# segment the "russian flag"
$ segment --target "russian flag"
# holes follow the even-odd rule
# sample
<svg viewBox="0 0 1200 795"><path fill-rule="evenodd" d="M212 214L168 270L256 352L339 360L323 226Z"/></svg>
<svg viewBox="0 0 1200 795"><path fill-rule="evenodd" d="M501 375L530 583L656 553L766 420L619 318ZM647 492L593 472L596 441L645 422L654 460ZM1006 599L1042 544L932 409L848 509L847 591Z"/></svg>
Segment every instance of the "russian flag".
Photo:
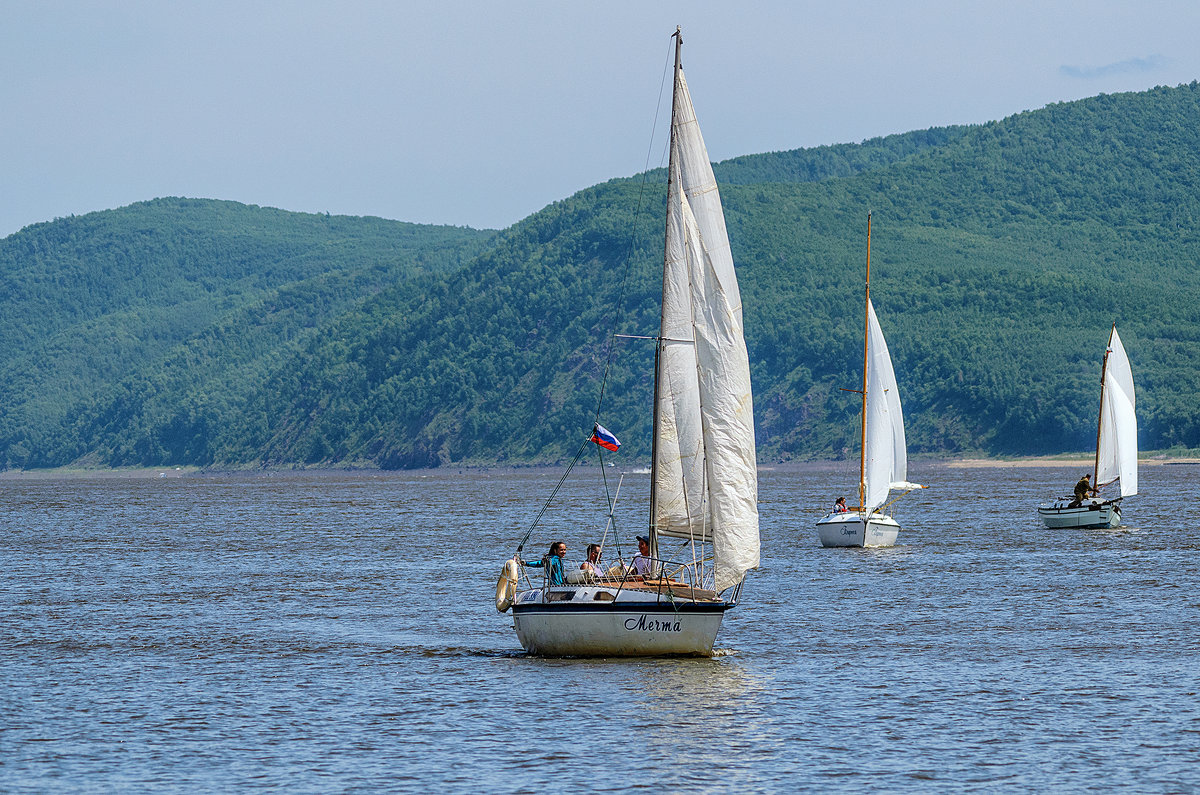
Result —
<svg viewBox="0 0 1200 795"><path fill-rule="evenodd" d="M617 451L620 446L620 442L612 433L599 424L596 424L590 440L601 447L611 451Z"/></svg>

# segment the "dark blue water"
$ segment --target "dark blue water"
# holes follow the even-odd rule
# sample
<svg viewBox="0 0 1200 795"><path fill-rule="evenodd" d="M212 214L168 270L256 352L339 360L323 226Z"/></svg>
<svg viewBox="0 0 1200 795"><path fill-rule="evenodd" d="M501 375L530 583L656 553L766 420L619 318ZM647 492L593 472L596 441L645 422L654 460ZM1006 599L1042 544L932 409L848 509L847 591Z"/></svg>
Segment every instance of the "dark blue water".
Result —
<svg viewBox="0 0 1200 795"><path fill-rule="evenodd" d="M205 476L166 478L0 480L0 788L4 792L273 789L293 792L647 790L666 792L1017 790L1200 792L1200 531L1193 508L1200 466L1144 466L1141 495L1126 502L1126 529L1046 531L1036 518L1036 503L1070 489L1080 468L956 469L917 463L909 475L934 487L900 502L901 547L877 551L821 549L812 526L838 493L852 497L853 467L761 472L763 560L717 640L724 653L711 660L547 660L522 655L510 622L492 607L496 575L560 472L532 471ZM561 536L576 560L603 529L603 490L592 473L569 483L567 496L529 543L532 551ZM647 478L629 474L622 485L617 527L625 544L642 528Z"/></svg>

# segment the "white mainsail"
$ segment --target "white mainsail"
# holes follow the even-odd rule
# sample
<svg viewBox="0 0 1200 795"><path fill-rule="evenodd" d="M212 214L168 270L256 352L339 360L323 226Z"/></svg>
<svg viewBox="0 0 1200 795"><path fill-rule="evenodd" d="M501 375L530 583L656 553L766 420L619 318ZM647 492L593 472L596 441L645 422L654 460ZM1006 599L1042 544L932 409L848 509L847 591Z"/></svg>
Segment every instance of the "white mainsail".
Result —
<svg viewBox="0 0 1200 795"><path fill-rule="evenodd" d="M1121 497L1137 494L1137 435L1134 387L1130 363L1114 325L1111 333L1105 366L1098 434L1098 446L1095 479L1096 489L1119 479Z"/></svg>
<svg viewBox="0 0 1200 795"><path fill-rule="evenodd" d="M713 543L716 591L735 585L759 562L756 459L749 363L743 336L742 306L719 193L681 68L676 68L675 79L664 270L656 432L655 499L651 521L657 535Z"/></svg>
<svg viewBox="0 0 1200 795"><path fill-rule="evenodd" d="M887 345L872 304L868 297L867 302L867 355L863 482L864 492L864 509L870 513L884 504L891 489L908 490L921 486L906 482L907 472L906 441L899 392Z"/></svg>

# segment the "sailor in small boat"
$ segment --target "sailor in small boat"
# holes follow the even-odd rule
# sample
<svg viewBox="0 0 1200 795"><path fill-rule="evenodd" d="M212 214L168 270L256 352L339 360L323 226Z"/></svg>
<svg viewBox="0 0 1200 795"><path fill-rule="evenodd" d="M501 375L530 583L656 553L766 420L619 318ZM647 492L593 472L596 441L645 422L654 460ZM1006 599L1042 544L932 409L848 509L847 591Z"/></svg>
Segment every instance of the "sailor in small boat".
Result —
<svg viewBox="0 0 1200 795"><path fill-rule="evenodd" d="M567 547L564 541L554 541L550 546L548 554L538 561L524 561L524 565L530 567L548 567L547 571L549 583L552 587L565 584L564 560L567 552Z"/></svg>
<svg viewBox="0 0 1200 795"><path fill-rule="evenodd" d="M837 514L848 512L844 497L838 497L832 509L832 513Z"/></svg>
<svg viewBox="0 0 1200 795"><path fill-rule="evenodd" d="M581 564L580 569L597 577L602 577L605 573L604 569L601 563L602 548L599 544L592 543L587 546L587 560Z"/></svg>
<svg viewBox="0 0 1200 795"><path fill-rule="evenodd" d="M1090 481L1090 473L1086 473L1077 483L1074 488L1074 500L1067 506L1073 508L1081 506L1084 499L1098 492L1092 488Z"/></svg>

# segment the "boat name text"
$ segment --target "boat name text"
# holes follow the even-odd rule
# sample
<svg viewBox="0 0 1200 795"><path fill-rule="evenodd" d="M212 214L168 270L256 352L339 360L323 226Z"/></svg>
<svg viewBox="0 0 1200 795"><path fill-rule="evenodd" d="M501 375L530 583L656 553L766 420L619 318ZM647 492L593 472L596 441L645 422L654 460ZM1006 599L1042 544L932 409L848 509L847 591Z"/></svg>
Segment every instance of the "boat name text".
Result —
<svg viewBox="0 0 1200 795"><path fill-rule="evenodd" d="M677 619L676 621L649 619L646 615L641 615L638 619L630 618L625 620L624 625L627 630L631 631L668 632L682 632L681 623Z"/></svg>

